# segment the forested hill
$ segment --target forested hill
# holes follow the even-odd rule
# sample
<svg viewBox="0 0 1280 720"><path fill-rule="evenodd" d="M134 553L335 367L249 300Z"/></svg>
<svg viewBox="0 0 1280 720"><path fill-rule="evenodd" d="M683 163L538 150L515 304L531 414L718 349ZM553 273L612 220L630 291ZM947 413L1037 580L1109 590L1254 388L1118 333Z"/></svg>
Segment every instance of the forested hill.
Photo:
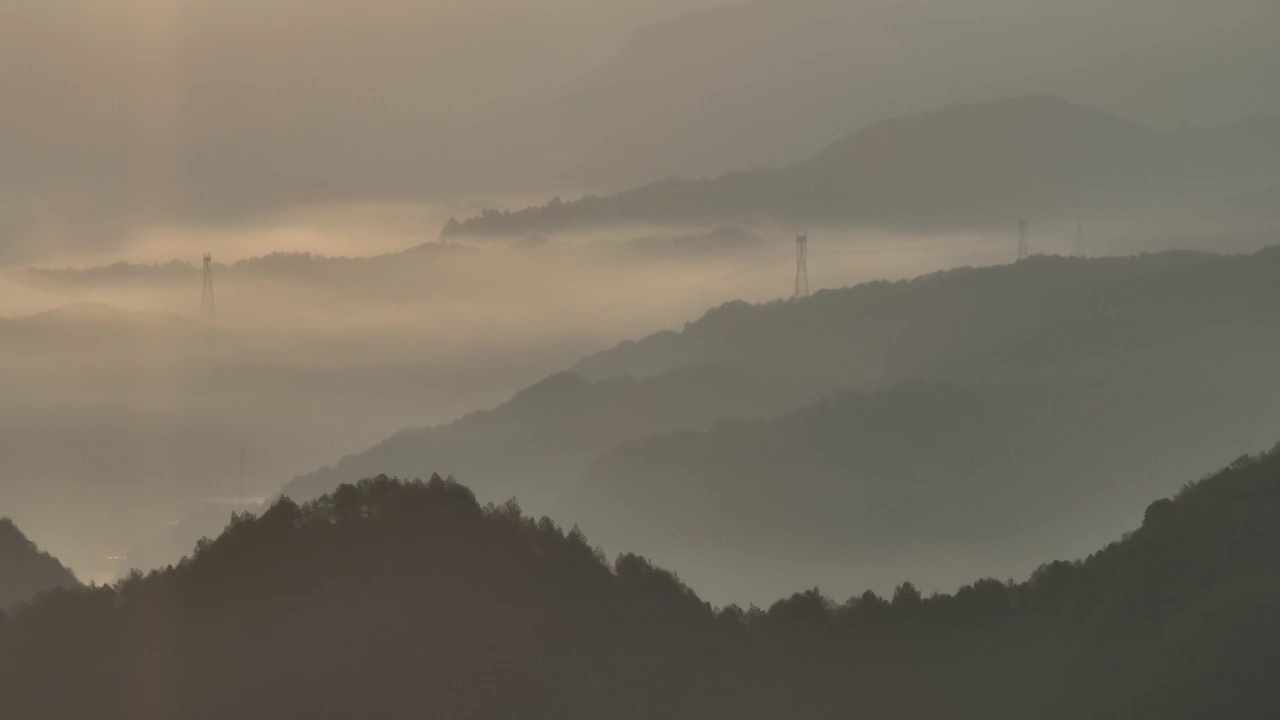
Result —
<svg viewBox="0 0 1280 720"><path fill-rule="evenodd" d="M552 513L562 492L577 480L591 459L624 441L672 430L705 428L721 417L766 418L820 396L822 390L800 378L761 378L729 367L693 366L678 368L657 378L638 380L620 377L592 383L572 373L559 373L530 386L497 407L468 414L444 425L403 429L367 450L347 456L331 465L294 478L283 487L284 494L303 502L331 492L348 479L382 473L412 475L425 466L468 478L468 485L485 498L522 497L527 505ZM128 553L135 567L152 568L179 560L197 537L215 532L227 518L213 509L187 517L166 536Z"/></svg>
<svg viewBox="0 0 1280 720"><path fill-rule="evenodd" d="M707 365L676 368L660 377L641 380L614 378L592 383L573 373L558 373L523 390L496 408L472 413L444 426L406 429L364 452L344 458L335 465L296 478L285 486L285 494L305 501L321 496L348 478L370 475L385 470L408 475L423 465L466 476L477 490L490 497L553 497L578 477L586 463L600 453L624 441L674 429L699 429L723 417L766 417L787 409L799 398L816 398L819 392L806 383L777 378L762 378L728 367Z"/></svg>
<svg viewBox="0 0 1280 720"><path fill-rule="evenodd" d="M893 718L1266 717L1280 711L1271 671L1280 660L1280 571L1273 554L1280 539L1280 453L1238 460L1226 470L1148 508L1142 527L1082 562L1051 562L1021 584L982 580L949 595L924 597L905 582L887 600L867 592L838 605L813 589L777 602L767 610L713 609L673 576L630 554L608 565L581 534L523 516L514 505L482 507L470 491L450 481L367 480L302 506L282 498L259 518L241 517L177 568L127 579L114 587L62 590L0 619L0 713L7 717L80 718L382 717L557 718L848 717L851 713Z"/></svg>
<svg viewBox="0 0 1280 720"><path fill-rule="evenodd" d="M581 360L574 370L591 379L620 376L647 377L681 365L717 363L765 372L835 379L834 387L872 388L904 380L1008 380L1036 375L1055 376L1083 371L1112 373L1128 366L1166 368L1200 354L1248 343L1278 347L1275 330L1280 324L1280 247L1271 247L1249 255L1230 256L1185 252L1088 259L1039 255L1011 265L950 270L903 281L879 281L819 292L800 302L781 301L760 305L732 302L713 309L678 332L664 331Z"/></svg>
<svg viewBox="0 0 1280 720"><path fill-rule="evenodd" d="M818 578L843 578L846 564L859 563L865 581L881 589L894 578L875 573L903 567L932 590L965 578L969 561L1015 577L1046 556L1076 555L1130 526L1150 497L1168 493L1180 472L1199 474L1280 434L1274 369L1280 362L1280 253L1273 249L1246 256L1176 253L1105 259L1035 257L1009 266L961 269L901 282L878 282L818 293L805 301L724 305L683 329L617 347L519 393L508 402L449 424L401 431L373 447L288 483L286 495L312 500L351 478L383 473L411 475L425 467L463 477L482 498L499 501L516 495L540 512L573 518L609 549L631 548L680 566L711 597L756 600ZM907 548L891 523L852 524L839 519L846 512L882 521L909 513L903 526L918 529ZM172 562L213 523L161 552L131 556ZM928 489L935 484L976 511L958 517ZM742 551L774 533L779 541Z"/></svg>
<svg viewBox="0 0 1280 720"><path fill-rule="evenodd" d="M1018 216L1071 216L1124 209L1175 212L1188 202L1226 207L1223 187L1267 188L1280 180L1280 117L1253 117L1228 126L1160 131L1048 96L1026 96L990 103L954 106L935 112L889 119L869 126L835 142L805 162L774 169L735 172L711 180L666 179L615 194L562 202L558 197L547 204L514 212L487 211L461 222L450 221L442 236L486 236L552 232L568 228L650 223L719 224L774 222L807 226L847 224L915 228L966 228L999 226Z"/></svg>
<svg viewBox="0 0 1280 720"><path fill-rule="evenodd" d="M1018 577L1049 557L1082 555L1129 528L1152 497L1175 491L1180 475L1208 472L1225 458L1280 436L1279 393L1265 390L1207 396L1203 390L1148 383L1047 383L970 386L914 382L871 393L849 392L771 420L720 421L708 430L674 432L630 442L599 456L566 494L562 511L607 548L632 550L677 566L684 577L717 600L745 598L756 602L817 579L835 593L890 588L906 574L927 589L947 589L967 581L977 567L1001 577Z"/></svg>
<svg viewBox="0 0 1280 720"><path fill-rule="evenodd" d="M710 598L757 601L817 578L843 580L842 593L854 587L843 568L858 563L862 581L883 590L893 578L882 574L905 566L928 589L949 587L978 565L1007 576L1025 573L1042 557L1080 554L1130 525L1151 497L1171 492L1171 478L1210 471L1220 460L1266 443L1280 432L1280 387L1272 380L1280 359L1280 251L1270 249L1248 256L1177 253L1102 259L1036 257L1009 266L961 269L901 282L878 282L818 293L804 301L724 305L683 329L617 347L519 392L506 403L447 424L410 429L289 483L284 493L301 501L317 498L352 478L386 473L410 476L427 468L457 475L487 501L518 497L537 512L573 518L610 550L630 548L679 566ZM175 562L200 535L215 532L225 517L210 517L129 556L144 569ZM958 517L927 488L938 485L976 511ZM912 545L884 520L907 513ZM846 511L882 522L865 525L840 521ZM773 532L780 541L743 552Z"/></svg>
<svg viewBox="0 0 1280 720"><path fill-rule="evenodd" d="M27 601L46 591L56 588L74 587L79 583L74 575L56 559L39 549L7 518L0 518L0 609L11 607L15 604Z"/></svg>

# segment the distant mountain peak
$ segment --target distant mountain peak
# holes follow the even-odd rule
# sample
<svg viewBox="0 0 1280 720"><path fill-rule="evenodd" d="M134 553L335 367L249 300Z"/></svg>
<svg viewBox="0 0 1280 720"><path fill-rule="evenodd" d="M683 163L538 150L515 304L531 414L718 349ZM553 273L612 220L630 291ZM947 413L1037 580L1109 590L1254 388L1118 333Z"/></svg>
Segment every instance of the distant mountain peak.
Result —
<svg viewBox="0 0 1280 720"><path fill-rule="evenodd" d="M1163 214L1186 205L1189 195L1207 203L1222 203L1218 181L1251 188L1280 183L1280 124L1258 121L1247 124L1180 132L1160 131L1097 109L1044 94L1018 96L992 102L963 104L881 120L834 141L805 161L772 169L738 171L707 180L662 179L609 196L587 196L573 202L556 202L515 212L490 210L444 228L444 235L509 236L554 232L568 228L657 224L711 227L716 225L774 223L954 230L990 229L1031 213L1041 218L1122 209L1126 212Z"/></svg>

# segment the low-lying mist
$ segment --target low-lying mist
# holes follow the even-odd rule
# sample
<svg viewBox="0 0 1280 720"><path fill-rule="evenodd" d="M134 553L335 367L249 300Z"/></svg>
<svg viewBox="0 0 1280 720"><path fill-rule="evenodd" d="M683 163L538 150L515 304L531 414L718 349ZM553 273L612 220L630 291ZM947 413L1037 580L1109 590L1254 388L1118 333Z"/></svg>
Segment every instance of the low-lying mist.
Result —
<svg viewBox="0 0 1280 720"><path fill-rule="evenodd" d="M269 497L293 476L319 468L404 428L442 423L505 400L514 392L600 349L697 318L708 308L735 299L764 303L791 295L794 277L793 228L638 227L485 240L437 240L441 217L459 206L362 206L325 207L281 216L253 228L140 228L120 249L70 256L53 253L37 263L0 269L0 394L0 504L25 528L85 579L105 580L126 568L128 548L161 534L188 513L214 502L229 514L243 498ZM809 272L812 289L907 277L964 265L991 265L1013 259L1013 233L910 236L870 229L810 228ZM1035 227L1033 250L1065 254L1075 251L1075 224ZM1090 227L1093 253L1162 247L1124 227L1109 239ZM201 255L212 251L216 322L212 329L200 325ZM1249 249L1263 240L1241 235L1230 249Z"/></svg>

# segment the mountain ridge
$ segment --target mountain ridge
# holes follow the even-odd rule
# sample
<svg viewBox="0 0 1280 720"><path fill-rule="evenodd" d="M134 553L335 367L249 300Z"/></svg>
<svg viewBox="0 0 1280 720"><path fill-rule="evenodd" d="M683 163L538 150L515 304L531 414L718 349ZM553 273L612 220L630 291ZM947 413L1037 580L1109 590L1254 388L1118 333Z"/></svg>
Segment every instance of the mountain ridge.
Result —
<svg viewBox="0 0 1280 720"><path fill-rule="evenodd" d="M959 102L983 102L1031 93L1049 93L1091 106L1109 108L1154 127L1170 127L1184 119L1199 124L1221 124L1239 116L1280 110L1263 68L1277 68L1280 58L1263 29L1279 18L1274 7L1254 0L1234 0L1208 9L1195 3L1136 0L1118 4L1095 0L1060 6L1018 2L1001 4L999 12L982 3L931 0L851 3L827 1L743 2L689 13L638 29L622 46L573 89L533 117L535 143L556 150L531 154L522 166L555 165L560 170L546 174L560 187L614 189L632 186L672 174L687 177L717 176L735 169L760 169L801 162L835 138L880 120ZM1147 47L1140 64L1132 54L1132 39L1148 31L1154 16L1160 16L1166 43ZM1088 37L1095 62L1081 63L1079 37ZM1189 84L1211 102L1187 103ZM1197 50L1216 41L1230 49L1215 54ZM1242 83L1253 89L1245 99L1238 90Z"/></svg>
<svg viewBox="0 0 1280 720"><path fill-rule="evenodd" d="M498 406L436 427L403 430L364 451L290 481L285 492L303 501L318 497L348 478L383 471L410 477L427 469L464 477L488 499L520 497L536 511L557 513L566 507L602 540L645 550L662 538L622 533L630 522L658 511L640 502L618 522L604 521L618 510L613 502L591 502L592 465L669 433L688 431L689 444L745 436L717 431L742 420L772 421L856 394L885 398L877 411L895 419L912 406L926 417L938 414L964 419L956 394L989 411L981 453L1007 442L998 408L1007 406L1012 417L1034 417L1035 401L1045 405L1045 413L1024 428L1060 441L1033 445L1077 501L1092 494L1099 466L1088 461L1083 439L1093 436L1097 451L1138 478L1165 476L1164 456L1207 471L1211 458L1234 454L1280 429L1267 410L1272 399L1269 364L1280 361L1276 338L1280 252L1274 248L1245 257L1186 252L1103 259L1036 257L1013 265L952 270L899 282L876 282L819 293L801 302L731 303L713 309L678 333L666 332L586 358L571 370L535 384ZM735 477L713 458L680 467L682 476L745 501L777 491L777 478L798 470L776 465L793 459L848 496L875 487L867 468L846 462L815 468L803 435L788 431L721 447L731 457L755 455L772 438L789 442L774 458L760 458ZM1035 467L1035 452L1018 467L1007 463L996 476L968 471L963 480L984 487L1029 485L1016 475ZM1122 526L1143 497L1132 491L1109 498L1106 530ZM1144 443L1164 431L1184 437L1175 453L1152 453ZM614 466L631 487L616 497L653 485L626 463ZM1215 419L1207 433L1186 435L1194 408ZM911 453L902 453L887 467L887 476L912 472ZM649 461L685 463L692 455L659 450ZM799 562L780 561L775 570L794 585ZM866 433L834 423L824 433L849 434L850 444ZM797 539L825 526L807 522L791 529ZM729 564L702 556L697 563L703 573ZM927 394L902 392L912 387L952 388ZM184 548L168 548L160 565L177 558ZM677 558L676 548L656 544L651 547ZM955 572L956 563L920 572ZM186 534L192 539L217 528L209 526ZM1092 423L1081 423L1081 412L1097 415ZM880 422L910 432L911 424ZM1150 494L1167 489L1134 484ZM896 445L885 440L870 455ZM761 476L761 468L776 468L775 476ZM687 551L713 549L689 542ZM973 533L947 543L954 548Z"/></svg>
<svg viewBox="0 0 1280 720"><path fill-rule="evenodd" d="M134 575L112 586L61 591L0 618L0 710L15 716L127 718L145 712L203 720L259 713L287 717L317 708L358 715L372 708L387 716L548 717L776 717L799 707L810 717L846 717L852 708L890 717L1063 718L1122 715L1139 719L1266 715L1278 708L1269 674L1280 642L1280 575L1271 555L1280 527L1280 450L1241 459L1172 497L1148 504L1140 526L1079 561L1048 561L1022 582L979 579L950 594L925 595L905 581L886 597L869 591L838 604L816 588L786 596L765 608L709 605L675 575L630 552L608 564L582 532L525 515L515 503L481 505L469 489L447 480L403 482L383 476L346 485L304 506L282 497L258 517L239 514L217 539L200 542L191 558L165 571ZM48 692L49 676L68 692Z"/></svg>
<svg viewBox="0 0 1280 720"><path fill-rule="evenodd" d="M8 518L0 518L0 613L16 604L30 601L42 594L55 589L79 587L79 583L74 574L48 553L41 550Z"/></svg>
<svg viewBox="0 0 1280 720"><path fill-rule="evenodd" d="M1223 203L1214 183L1198 178L1207 168L1255 185L1277 180L1273 162L1280 159L1280 119L1260 116L1225 127L1158 131L1098 110L1043 95L1029 95L986 103L961 105L877 122L835 141L805 161L773 169L730 172L711 179L668 178L610 195L593 195L512 212L489 211L445 226L441 237L506 235L587 227L651 223L708 225L765 223L836 225L849 224L919 229L991 227L1009 222L1009 217L1087 214L1170 206L1190 192ZM1252 152L1243 152L1231 142L1232 136L1250 137ZM1236 132L1247 125L1252 133Z"/></svg>

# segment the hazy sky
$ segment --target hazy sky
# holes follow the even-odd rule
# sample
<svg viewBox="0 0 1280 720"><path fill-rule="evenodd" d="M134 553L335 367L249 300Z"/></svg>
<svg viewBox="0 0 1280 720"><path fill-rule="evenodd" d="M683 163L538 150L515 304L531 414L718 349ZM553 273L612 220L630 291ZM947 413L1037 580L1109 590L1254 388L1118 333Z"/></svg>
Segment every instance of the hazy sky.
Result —
<svg viewBox="0 0 1280 720"><path fill-rule="evenodd" d="M550 0L535 3L506 0L378 0L369 3L340 0L125 0L121 2L5 0L0 11L0 221L12 259L20 242L38 247L95 234L100 242L156 217L224 222L298 202L397 199L422 186L440 134L550 95L613 52L638 25L707 3L696 0Z"/></svg>
<svg viewBox="0 0 1280 720"><path fill-rule="evenodd" d="M871 120L948 104L1045 91L1166 128L1181 120L1221 122L1251 113L1280 111L1277 84L1280 6L1272 0L1134 0L1063 3L1028 0L759 0L680 17L718 3L713 0L374 0L124 0L120 2L5 0L0 21L0 262L30 259L64 243L104 245L157 223L238 224L296 205L412 201L516 192L545 196L677 174L704 173L794 159Z"/></svg>

